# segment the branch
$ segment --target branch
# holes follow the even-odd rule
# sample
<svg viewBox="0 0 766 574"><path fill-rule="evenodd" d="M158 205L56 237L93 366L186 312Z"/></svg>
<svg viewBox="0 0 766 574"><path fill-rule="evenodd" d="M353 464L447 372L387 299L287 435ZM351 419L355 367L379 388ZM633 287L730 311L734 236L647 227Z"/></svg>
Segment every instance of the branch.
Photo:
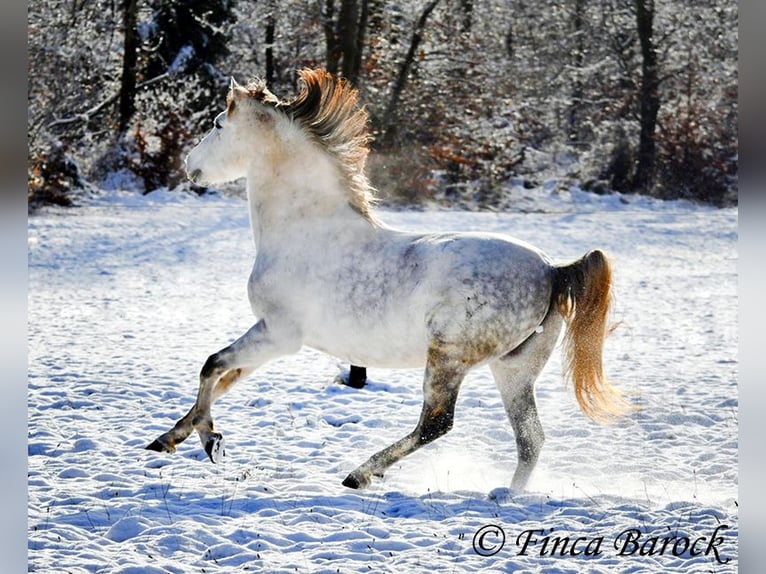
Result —
<svg viewBox="0 0 766 574"><path fill-rule="evenodd" d="M106 107L118 100L120 93L119 91L98 104L85 111L66 118L54 120L45 126L50 129L58 126L72 124L80 121L85 122L90 118L100 112ZM171 76L171 72L166 72L155 77L140 83L136 87L137 90L143 89L149 87L166 79Z"/></svg>
<svg viewBox="0 0 766 574"><path fill-rule="evenodd" d="M430 0L423 10L417 22L413 32L408 51L401 65L393 88L392 93L383 117L384 142L390 142L392 135L392 125L399 101L401 95L404 89L411 68L416 58L417 50L421 42L429 15L436 7L440 0Z"/></svg>

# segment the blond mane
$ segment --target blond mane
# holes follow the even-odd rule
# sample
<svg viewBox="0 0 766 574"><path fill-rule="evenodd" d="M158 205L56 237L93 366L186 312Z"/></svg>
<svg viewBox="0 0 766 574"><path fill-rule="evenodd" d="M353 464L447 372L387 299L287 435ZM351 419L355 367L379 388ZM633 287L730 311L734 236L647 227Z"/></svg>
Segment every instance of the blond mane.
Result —
<svg viewBox="0 0 766 574"><path fill-rule="evenodd" d="M336 160L346 182L350 197L349 204L368 220L375 223L371 208L375 201L374 191L366 175L365 166L369 148L368 113L358 104L358 92L345 80L320 69L304 69L299 72L301 88L299 93L292 101L279 101L266 87L262 80L250 81L245 88L254 99L270 104L299 124L308 135Z"/></svg>

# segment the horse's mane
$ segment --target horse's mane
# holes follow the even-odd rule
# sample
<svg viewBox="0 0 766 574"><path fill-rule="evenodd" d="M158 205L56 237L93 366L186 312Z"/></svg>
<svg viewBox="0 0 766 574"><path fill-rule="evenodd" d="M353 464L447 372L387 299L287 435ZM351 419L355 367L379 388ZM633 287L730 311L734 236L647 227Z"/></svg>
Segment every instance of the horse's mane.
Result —
<svg viewBox="0 0 766 574"><path fill-rule="evenodd" d="M345 80L320 69L304 69L299 72L301 88L299 93L292 101L279 101L266 87L265 82L258 80L249 83L246 87L251 96L265 103L273 104L279 110L301 126L305 132L325 150L336 159L348 185L350 195L349 204L369 221L376 221L370 210L375 200L374 191L366 175L365 164L369 149L368 113L358 104L358 92Z"/></svg>

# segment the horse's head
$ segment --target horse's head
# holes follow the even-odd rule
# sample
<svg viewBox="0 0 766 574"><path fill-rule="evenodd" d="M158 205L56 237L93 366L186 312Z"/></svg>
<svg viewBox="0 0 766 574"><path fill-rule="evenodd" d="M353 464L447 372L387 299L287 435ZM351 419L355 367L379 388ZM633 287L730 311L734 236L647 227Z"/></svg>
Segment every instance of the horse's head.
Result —
<svg viewBox="0 0 766 574"><path fill-rule="evenodd" d="M253 81L242 87L232 80L227 98L226 110L216 117L214 127L189 154L186 160L186 170L190 179L197 183L213 185L251 176L288 179L292 177L300 180L301 187L326 193L330 190L334 201L347 195L346 201L357 211L371 221L370 205L375 200L365 172L369 136L366 111L359 105L357 92L348 82L320 69L312 70L304 69L299 72L300 93L287 102L277 99L266 87L264 81ZM267 189L277 189L273 181L268 181ZM291 162L288 169L279 169L286 162ZM308 178L306 169L309 165L312 169Z"/></svg>
<svg viewBox="0 0 766 574"><path fill-rule="evenodd" d="M247 167L257 149L263 149L269 146L274 127L281 115L275 108L280 102L266 87L262 81L249 82L246 86L241 86L232 78L227 98L226 110L216 116L213 129L191 150L186 159L186 171L190 180L196 183L210 185L220 184L246 176Z"/></svg>

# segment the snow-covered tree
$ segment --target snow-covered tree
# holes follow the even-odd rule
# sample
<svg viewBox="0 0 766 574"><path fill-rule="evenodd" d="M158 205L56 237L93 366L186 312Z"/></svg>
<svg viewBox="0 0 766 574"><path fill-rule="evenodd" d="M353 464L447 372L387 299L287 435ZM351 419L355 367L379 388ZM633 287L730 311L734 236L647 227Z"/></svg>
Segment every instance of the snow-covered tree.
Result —
<svg viewBox="0 0 766 574"><path fill-rule="evenodd" d="M29 5L29 86L30 181L43 181L45 150L59 150L50 157L71 159L79 175L95 181L120 164L141 175L146 190L182 180L180 159L220 107L230 75L242 80L265 76L275 94L286 98L296 93L296 71L303 67L323 66L348 78L358 89L371 118L375 150L370 159L373 180L389 199L408 202L428 199L474 205L498 205L509 179L533 189L546 181L580 185L596 190L642 191L664 197L690 197L720 203L736 199L737 147L737 4L731 0L483 0L402 0L394 4L375 0L292 0L234 3L229 0L126 0L122 2L35 0Z"/></svg>

